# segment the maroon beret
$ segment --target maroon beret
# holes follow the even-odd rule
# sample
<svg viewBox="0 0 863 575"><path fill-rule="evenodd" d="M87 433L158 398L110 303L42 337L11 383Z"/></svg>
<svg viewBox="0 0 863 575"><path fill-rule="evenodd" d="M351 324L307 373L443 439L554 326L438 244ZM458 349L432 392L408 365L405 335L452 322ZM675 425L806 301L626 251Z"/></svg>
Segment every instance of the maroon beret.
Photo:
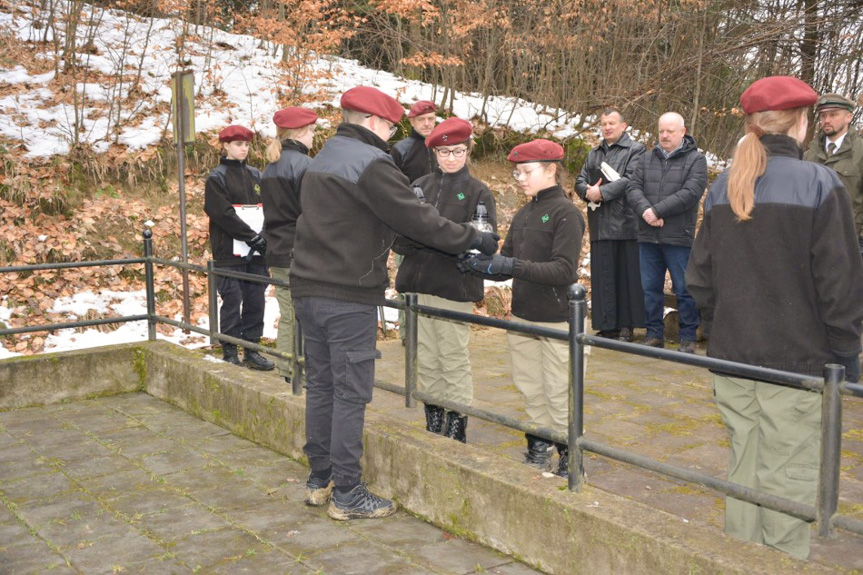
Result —
<svg viewBox="0 0 863 575"><path fill-rule="evenodd" d="M426 146L430 148L440 146L455 145L469 140L472 134L472 124L468 121L455 117L450 117L437 125L431 133L425 140Z"/></svg>
<svg viewBox="0 0 863 575"><path fill-rule="evenodd" d="M417 116L436 112L436 106L433 101L425 100L420 100L413 104L410 108L407 115L408 118L412 118Z"/></svg>
<svg viewBox="0 0 863 575"><path fill-rule="evenodd" d="M281 128L292 129L296 129L316 123L318 116L314 111L307 108L299 107L288 107L276 112L273 117L273 121L275 125Z"/></svg>
<svg viewBox="0 0 863 575"><path fill-rule="evenodd" d="M374 115L389 121L394 124L400 122L404 114L404 110L397 100L373 87L359 86L349 90L342 95L340 102L341 108Z"/></svg>
<svg viewBox="0 0 863 575"><path fill-rule="evenodd" d="M806 83L794 77L786 76L773 76L760 79L749 86L740 97L740 103L744 113L749 114L771 110L784 110L814 105L818 98L817 93Z"/></svg>
<svg viewBox="0 0 863 575"><path fill-rule="evenodd" d="M510 152L507 158L508 161L516 163L561 161L564 157L564 150L562 146L554 142L544 139L538 139L515 146Z"/></svg>
<svg viewBox="0 0 863 575"><path fill-rule="evenodd" d="M222 142L245 141L251 141L254 136L254 132L244 127L237 125L231 125L221 131L219 135L219 141Z"/></svg>

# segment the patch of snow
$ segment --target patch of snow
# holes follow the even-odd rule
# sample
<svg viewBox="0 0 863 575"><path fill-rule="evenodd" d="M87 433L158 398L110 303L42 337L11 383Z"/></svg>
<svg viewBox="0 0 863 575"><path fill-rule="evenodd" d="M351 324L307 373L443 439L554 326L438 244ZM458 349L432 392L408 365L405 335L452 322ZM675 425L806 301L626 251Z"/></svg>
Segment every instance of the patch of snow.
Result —
<svg viewBox="0 0 863 575"><path fill-rule="evenodd" d="M163 129L172 130L167 111L156 107L171 101L171 73L177 69L176 46L183 28L172 19L145 20L117 11L87 6L83 9L98 11L93 53L80 56L79 64L103 76L105 80L76 86L92 102L128 95L131 82L117 82L119 66L132 67L142 64L140 89L146 96L124 104L117 141L136 151L159 142ZM186 68L195 71L196 108L195 121L197 132L215 132L230 123L243 124L270 138L276 136L271 114L280 106L275 96L283 82L279 64L281 53L274 54L254 38L199 26L198 35L207 43L185 40ZM67 154L75 119L74 107L66 104L54 105L55 97L48 89L0 99L0 133L25 144L31 157ZM493 127L504 126L531 134L543 129L561 138L580 133L596 120L565 110L541 107L521 99L456 92L453 99L453 112L468 119L481 114ZM406 107L420 99L439 99L440 91L429 84L364 67L354 60L311 54L311 66L332 76L306 89L309 93L322 87L327 94L310 106L338 105L342 93L353 86L371 85L399 98ZM79 136L100 151L106 150L114 128L99 109L78 110L84 115ZM43 31L31 29L29 6L23 6L14 14L0 13L0 24L15 31L21 40L31 41L42 37ZM0 84L45 84L54 77L54 73L32 74L22 65L0 70ZM211 41L232 45L233 50L210 49ZM140 59L145 45L147 55Z"/></svg>

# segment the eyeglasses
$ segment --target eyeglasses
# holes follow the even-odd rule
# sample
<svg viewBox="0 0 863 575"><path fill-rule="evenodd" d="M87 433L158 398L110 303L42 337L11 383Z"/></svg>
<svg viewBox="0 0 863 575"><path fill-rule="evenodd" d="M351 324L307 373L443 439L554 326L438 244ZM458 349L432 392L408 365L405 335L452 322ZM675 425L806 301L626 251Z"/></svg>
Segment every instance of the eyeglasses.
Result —
<svg viewBox="0 0 863 575"><path fill-rule="evenodd" d="M398 128L398 126L394 124L387 122L390 127L389 130L389 135L388 139L390 139L396 135Z"/></svg>
<svg viewBox="0 0 863 575"><path fill-rule="evenodd" d="M542 166L537 166L530 170L524 170L522 171L517 169L513 170L512 175L513 179L517 181L523 178L527 178L532 173Z"/></svg>
<svg viewBox="0 0 863 575"><path fill-rule="evenodd" d="M374 116L373 114L369 114L365 116L366 118L375 117L381 120L386 123L389 127L389 134L388 139L391 139L396 133L398 129L398 126L379 116Z"/></svg>
<svg viewBox="0 0 863 575"><path fill-rule="evenodd" d="M465 155L467 151L467 148L447 149L435 148L435 153L443 158L447 158L451 155L455 157L455 158L459 158Z"/></svg>

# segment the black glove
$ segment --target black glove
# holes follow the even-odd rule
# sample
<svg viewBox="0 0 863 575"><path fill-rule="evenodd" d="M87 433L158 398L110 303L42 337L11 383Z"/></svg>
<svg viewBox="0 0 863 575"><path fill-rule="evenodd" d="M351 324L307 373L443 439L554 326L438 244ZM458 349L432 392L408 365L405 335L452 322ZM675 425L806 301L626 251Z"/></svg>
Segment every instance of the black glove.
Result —
<svg viewBox="0 0 863 575"><path fill-rule="evenodd" d="M489 232L481 232L470 245L468 249L472 249L479 250L482 254L491 255L497 252L498 248L498 241L501 239L499 235Z"/></svg>
<svg viewBox="0 0 863 575"><path fill-rule="evenodd" d="M460 270L463 267L481 274L488 275L504 275L511 276L514 266L515 258L502 256L498 254L492 255L480 255L471 256L456 263Z"/></svg>
<svg viewBox="0 0 863 575"><path fill-rule="evenodd" d="M261 256L265 255L267 244L266 239L259 234L257 234L251 239L244 242L250 247L253 252L258 252Z"/></svg>
<svg viewBox="0 0 863 575"><path fill-rule="evenodd" d="M852 383L856 383L859 381L861 373L860 364L860 360L858 355L848 356L837 356L837 362L845 367L845 381Z"/></svg>

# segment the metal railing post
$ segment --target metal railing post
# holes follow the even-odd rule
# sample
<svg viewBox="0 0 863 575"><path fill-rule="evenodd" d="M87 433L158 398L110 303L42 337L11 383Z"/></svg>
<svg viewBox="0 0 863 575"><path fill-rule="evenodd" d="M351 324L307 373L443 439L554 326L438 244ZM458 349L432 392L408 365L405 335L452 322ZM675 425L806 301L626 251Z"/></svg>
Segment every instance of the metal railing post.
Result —
<svg viewBox="0 0 863 575"><path fill-rule="evenodd" d="M156 318L155 299L154 276L153 264L152 259L153 255L152 238L152 232L149 228L142 231L143 241L143 247L145 260L145 282L146 300L148 323L148 340L152 341L156 341Z"/></svg>
<svg viewBox="0 0 863 575"><path fill-rule="evenodd" d="M418 319L418 315L415 308L418 298L416 293L407 293L404 300L405 308L405 388L406 392L405 399L405 403L406 407L415 407L417 402L413 395L417 387L417 375L418 371L417 358L417 344L418 332L417 327Z"/></svg>
<svg viewBox="0 0 863 575"><path fill-rule="evenodd" d="M218 310L217 287L215 269L215 264L213 260L209 260L207 263L208 301L210 345L214 345L220 341L214 337L214 333L218 333Z"/></svg>
<svg viewBox="0 0 863 575"><path fill-rule="evenodd" d="M845 377L844 365L829 364L824 367L824 377L825 383L822 395L821 448L821 455L817 503L818 532L820 537L831 537L834 531L832 520L838 508L839 480L842 425L842 402L840 387Z"/></svg>
<svg viewBox="0 0 863 575"><path fill-rule="evenodd" d="M303 353L302 331L301 324L297 321L296 314L294 314L293 321L293 355L291 359L292 383L292 393L296 396L302 395L303 366L299 360Z"/></svg>
<svg viewBox="0 0 863 575"><path fill-rule="evenodd" d="M584 425L584 348L578 340L579 336L584 333L585 327L586 303L586 292L583 286L574 283L569 290L570 324L569 328L570 376L569 411L568 448L569 469L568 486L571 491L580 491L584 481L583 454L580 439L583 433Z"/></svg>

